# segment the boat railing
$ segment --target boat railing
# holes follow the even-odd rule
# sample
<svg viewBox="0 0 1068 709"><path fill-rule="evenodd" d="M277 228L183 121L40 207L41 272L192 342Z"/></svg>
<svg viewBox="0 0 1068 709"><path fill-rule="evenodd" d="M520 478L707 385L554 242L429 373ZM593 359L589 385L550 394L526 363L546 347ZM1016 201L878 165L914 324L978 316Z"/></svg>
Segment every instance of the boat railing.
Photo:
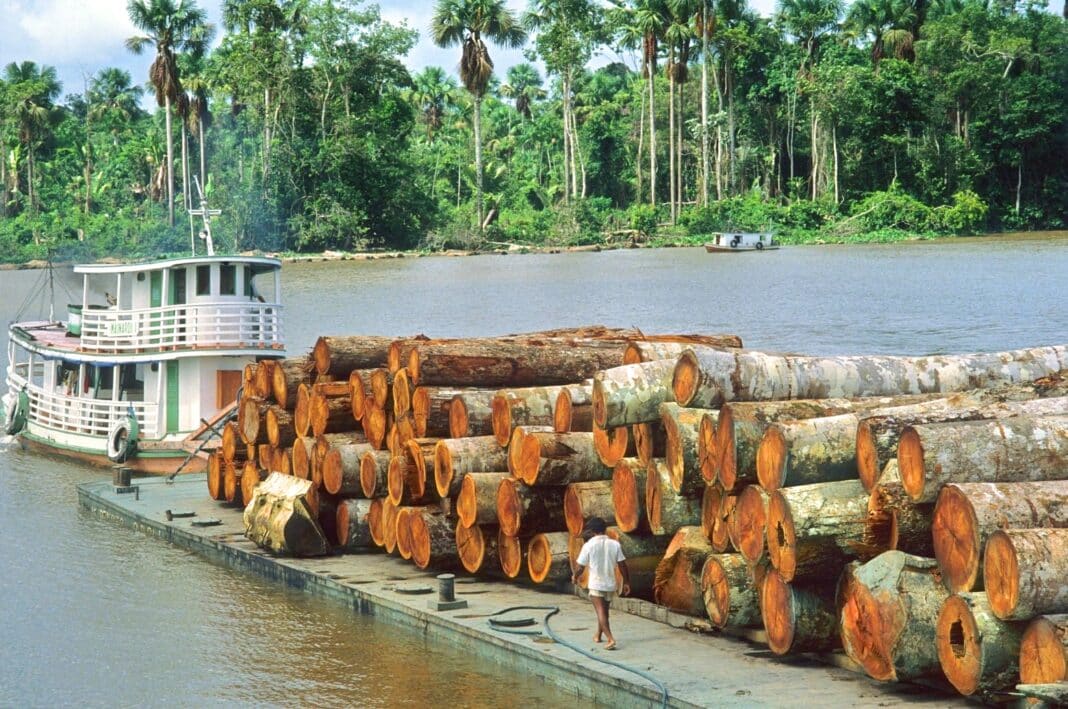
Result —
<svg viewBox="0 0 1068 709"><path fill-rule="evenodd" d="M159 404L152 402L103 400L75 396L49 390L27 381L18 371L9 370L7 383L10 391L26 390L29 400L29 421L53 429L106 439L115 423L128 417L131 407L138 423L141 439L159 439Z"/></svg>
<svg viewBox="0 0 1068 709"><path fill-rule="evenodd" d="M282 306L275 304L237 302L231 303L193 304L124 310L92 309L82 313L80 349L90 352L123 353L204 348L280 348L283 343L281 323Z"/></svg>

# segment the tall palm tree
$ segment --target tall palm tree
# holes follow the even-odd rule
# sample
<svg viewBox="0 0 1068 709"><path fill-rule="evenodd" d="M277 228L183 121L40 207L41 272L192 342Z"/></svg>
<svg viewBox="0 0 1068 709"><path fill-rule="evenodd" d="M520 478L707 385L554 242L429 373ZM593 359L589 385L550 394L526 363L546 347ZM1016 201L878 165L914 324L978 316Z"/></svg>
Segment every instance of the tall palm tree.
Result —
<svg viewBox="0 0 1068 709"><path fill-rule="evenodd" d="M481 103L492 75L493 65L484 38L509 48L518 48L526 41L526 34L515 15L505 6L505 0L438 0L431 22L430 31L436 45L445 48L461 45L460 78L473 98L477 210L480 231L484 226L483 169L481 139Z"/></svg>
<svg viewBox="0 0 1068 709"><path fill-rule="evenodd" d="M501 84L499 91L501 96L514 100L516 111L528 120L532 118L531 107L534 101L545 96L546 92L542 87L543 80L536 67L528 63L520 63L509 68L505 84Z"/></svg>
<svg viewBox="0 0 1068 709"><path fill-rule="evenodd" d="M32 212L37 209L37 195L35 191L35 149L49 128L55 101L61 90L55 68L50 66L39 66L31 60L17 64L11 62L5 67L4 76L11 97L15 101L13 113L18 127L18 141L25 148L26 160L26 181L28 205Z"/></svg>
<svg viewBox="0 0 1068 709"><path fill-rule="evenodd" d="M132 36L126 40L126 48L138 55L150 44L156 47L156 56L149 69L149 81L155 90L157 102L165 111L167 158L167 192L169 225L174 226L173 139L171 121L171 106L179 100L182 89L176 54L185 51L201 54L205 51L213 33L213 27L206 22L206 13L191 0L130 0L127 6L128 14L135 27L145 34Z"/></svg>
<svg viewBox="0 0 1068 709"><path fill-rule="evenodd" d="M455 82L441 67L429 66L413 77L413 87L411 93L412 100L422 114L426 128L426 136L429 141L433 141L434 134L441 128L450 97L456 88Z"/></svg>
<svg viewBox="0 0 1068 709"><path fill-rule="evenodd" d="M915 10L910 0L856 0L850 8L846 22L846 28L855 37L870 37L872 44L871 53L873 65L877 69L880 62L888 53L895 58L910 60L915 58L914 49L915 38L911 28L915 26L916 18Z"/></svg>
<svg viewBox="0 0 1068 709"><path fill-rule="evenodd" d="M86 145L84 151L85 162L83 179L85 184L84 210L87 215L92 210L93 180L93 159L94 155L92 126L98 122L106 123L105 127L111 134L113 146L117 146L119 130L141 111L137 105L144 91L138 86L134 86L129 73L121 69L112 67L100 70L90 81L86 91Z"/></svg>

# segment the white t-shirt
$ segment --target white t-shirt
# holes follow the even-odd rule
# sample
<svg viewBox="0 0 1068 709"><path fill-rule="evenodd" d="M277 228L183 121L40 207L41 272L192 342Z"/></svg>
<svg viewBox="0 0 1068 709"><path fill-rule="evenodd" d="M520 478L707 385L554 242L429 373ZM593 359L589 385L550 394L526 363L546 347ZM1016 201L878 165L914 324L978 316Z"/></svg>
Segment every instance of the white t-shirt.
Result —
<svg viewBox="0 0 1068 709"><path fill-rule="evenodd" d="M588 567L589 572L588 581L588 589L607 592L613 592L617 589L615 574L617 563L625 560L621 547L618 541L612 539L605 535L597 535L584 544L576 560L579 565Z"/></svg>

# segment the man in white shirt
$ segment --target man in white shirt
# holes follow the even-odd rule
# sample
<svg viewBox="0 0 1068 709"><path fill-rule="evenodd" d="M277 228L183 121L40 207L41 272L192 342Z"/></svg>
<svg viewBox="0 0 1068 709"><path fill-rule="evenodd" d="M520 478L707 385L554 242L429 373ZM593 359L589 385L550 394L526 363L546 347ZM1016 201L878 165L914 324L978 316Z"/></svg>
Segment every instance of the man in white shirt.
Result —
<svg viewBox="0 0 1068 709"><path fill-rule="evenodd" d="M622 578L621 596L630 594L629 573L619 541L610 538L605 534L607 527L605 521L597 516L587 521L583 532L588 538L577 557L577 566L573 574L572 581L577 584L579 578L587 567L589 568L588 586L590 599L594 607L598 622L598 628L593 641L600 643L603 637L607 640L605 650L614 650L617 646L609 624L609 605L617 589L615 573L617 568Z"/></svg>

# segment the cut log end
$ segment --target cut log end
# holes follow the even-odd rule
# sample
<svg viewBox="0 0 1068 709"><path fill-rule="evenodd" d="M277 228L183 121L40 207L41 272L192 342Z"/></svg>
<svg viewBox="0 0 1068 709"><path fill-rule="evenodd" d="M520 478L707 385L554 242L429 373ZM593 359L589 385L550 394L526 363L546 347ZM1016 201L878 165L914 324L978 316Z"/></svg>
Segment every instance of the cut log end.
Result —
<svg viewBox="0 0 1068 709"><path fill-rule="evenodd" d="M847 568L840 581L838 592L842 640L852 659L858 662L871 677L880 681L890 681L897 680L890 648L886 647L886 641L893 642L900 630L893 626L901 620L885 612L884 604L878 602L867 588L860 584L850 582L851 569Z"/></svg>
<svg viewBox="0 0 1068 709"><path fill-rule="evenodd" d="M384 524L384 512L382 499L377 498L372 500L368 514L368 520L369 530L373 543L377 546L384 547L385 543Z"/></svg>
<svg viewBox="0 0 1068 709"><path fill-rule="evenodd" d="M400 507L397 512L396 525L397 529L396 534L397 539L396 544L397 551L401 558L407 560L412 558L413 552L413 538L412 527L414 519L420 515L417 513L413 515L413 508L407 507Z"/></svg>
<svg viewBox="0 0 1068 709"><path fill-rule="evenodd" d="M321 464L321 470L323 485L327 492L331 494L338 494L343 484L343 470L342 457L340 451L336 449L331 449L326 453ZM294 458L300 455L296 452L298 448L303 449L303 445L298 441L298 445L294 447Z"/></svg>
<svg viewBox="0 0 1068 709"><path fill-rule="evenodd" d="M434 471L433 471L435 486L440 497L444 499L449 496L449 494L453 479L453 471L452 454L447 444L440 440L435 446L434 455Z"/></svg>
<svg viewBox="0 0 1068 709"><path fill-rule="evenodd" d="M1068 627L1068 616L1060 616L1065 628L1060 628L1050 618L1038 617L1029 624L1022 637L1020 651L1020 682L1027 684L1042 684L1068 681L1068 638L1064 634Z"/></svg>
<svg viewBox="0 0 1068 709"><path fill-rule="evenodd" d="M774 654L783 655L789 652L793 644L795 627L794 602L792 589L779 573L771 572L765 576L761 593L761 610L769 648Z"/></svg>
<svg viewBox="0 0 1068 709"><path fill-rule="evenodd" d="M878 481L882 471L878 455L874 434L868 421L861 420L857 428L855 444L857 467L858 475L866 491L871 492Z"/></svg>
<svg viewBox="0 0 1068 709"><path fill-rule="evenodd" d="M565 387L558 393L553 410L553 430L558 433L571 432L573 413L573 408L571 394Z"/></svg>
<svg viewBox="0 0 1068 709"><path fill-rule="evenodd" d="M592 386L591 399L592 415L594 423L601 428L605 427L608 417L608 406L603 382L599 379L595 379Z"/></svg>
<svg viewBox="0 0 1068 709"><path fill-rule="evenodd" d="M731 406L726 405L721 408L716 422L715 433L715 448L716 456L714 476L713 482L718 482L725 490L732 491L736 489L738 483L737 478L736 453L734 430L734 413Z"/></svg>
<svg viewBox="0 0 1068 709"><path fill-rule="evenodd" d="M511 407L509 398L503 394L496 394L491 401L491 422L493 434L498 444L503 447L507 446L511 435L512 425Z"/></svg>
<svg viewBox="0 0 1068 709"><path fill-rule="evenodd" d="M349 541L350 519L350 506L346 504L339 504L336 511L336 522L338 537L338 544L343 547L347 546Z"/></svg>
<svg viewBox="0 0 1068 709"><path fill-rule="evenodd" d="M1012 538L1003 531L993 533L986 543L983 562L983 579L991 609L1000 618L1011 618L1019 602L1020 563Z"/></svg>
<svg viewBox="0 0 1068 709"><path fill-rule="evenodd" d="M936 639L940 664L948 680L960 693L967 696L972 694L978 689L982 671L982 639L974 617L968 603L961 596L951 596L944 603L937 622Z"/></svg>
<svg viewBox="0 0 1068 709"><path fill-rule="evenodd" d="M521 519L521 511L522 505L517 487L517 481L510 479L504 479L499 485L497 495L497 513L501 534L509 536L516 536L519 531Z"/></svg>
<svg viewBox="0 0 1068 709"><path fill-rule="evenodd" d="M614 468L612 480L612 500L615 513L616 524L623 532L632 532L638 529L641 523L642 515L642 493L644 489L644 480L639 480L632 467L625 462L621 462Z"/></svg>
<svg viewBox="0 0 1068 709"><path fill-rule="evenodd" d="M717 424L718 418L706 414L701 417L698 432L698 463L703 480L710 485L715 483L718 475L719 455L717 448Z"/></svg>
<svg viewBox="0 0 1068 709"><path fill-rule="evenodd" d="M328 337L319 337L314 346L311 355L317 373L323 375L329 372L331 357L329 342Z"/></svg>
<svg viewBox="0 0 1068 709"><path fill-rule="evenodd" d="M691 352L683 352L676 364L672 379L672 388L676 401L682 406L688 406L697 392L700 375L700 368L696 358Z"/></svg>
<svg viewBox="0 0 1068 709"><path fill-rule="evenodd" d="M477 511L478 513L476 479L470 475L465 475L461 483L460 492L456 499L455 510L461 525L468 527L474 526L477 520Z"/></svg>
<svg viewBox="0 0 1068 709"><path fill-rule="evenodd" d="M756 459L757 465L757 476L761 486L770 493L782 487L785 476L788 446L781 430L776 426L771 426L766 431L759 446Z"/></svg>
<svg viewBox="0 0 1068 709"><path fill-rule="evenodd" d="M464 401L462 396L458 395L451 400L449 407L449 425L450 437L455 438L467 437L469 430L469 421L466 403Z"/></svg>
<svg viewBox="0 0 1068 709"><path fill-rule="evenodd" d="M899 537L898 528L898 519L896 510L889 504L887 499L879 487L874 487L869 498L864 539L865 546L873 550L885 551L897 549Z"/></svg>
<svg viewBox="0 0 1068 709"><path fill-rule="evenodd" d="M456 545L461 564L467 572L474 574L481 570L485 559L486 549L486 540L481 527L477 525L465 526L462 521L457 523L455 530Z"/></svg>
<svg viewBox="0 0 1068 709"><path fill-rule="evenodd" d="M361 490L366 498L374 498L382 496L378 488L378 466L374 453L368 452L361 457L360 464L360 478Z"/></svg>
<svg viewBox="0 0 1068 709"><path fill-rule="evenodd" d="M730 582L721 562L713 556L708 558L702 572L702 589L704 590L705 606L711 621L716 627L723 627L727 625L730 612L731 594Z"/></svg>
<svg viewBox="0 0 1068 709"><path fill-rule="evenodd" d="M529 485L534 485L537 481L542 451L540 438L533 435L527 435L522 438L518 452L514 459L516 468L512 471L520 480Z"/></svg>
<svg viewBox="0 0 1068 709"><path fill-rule="evenodd" d="M543 583L548 576L552 568L553 552L548 535L544 534L537 534L530 541L528 546L527 559L528 572L532 581L536 583Z"/></svg>
<svg viewBox="0 0 1068 709"><path fill-rule="evenodd" d="M579 496L577 489L572 486L568 486L564 496L563 506L564 512L564 516L568 531L572 535L581 535L584 525L582 502Z"/></svg>
<svg viewBox="0 0 1068 709"><path fill-rule="evenodd" d="M502 571L506 577L513 579L517 578L522 570L523 558L521 541L518 537L505 534L502 529L498 531L498 555Z"/></svg>
<svg viewBox="0 0 1068 709"><path fill-rule="evenodd" d="M776 491L769 494L767 509L767 531L766 535L769 558L773 567L782 575L783 580L789 582L793 580L796 570L797 557L795 552L796 546L796 532L792 514L789 504L780 492Z"/></svg>
<svg viewBox="0 0 1068 709"><path fill-rule="evenodd" d="M904 488L912 499L918 501L924 498L926 483L926 476L924 462L924 451L922 441L916 430L912 427L906 427L901 434L898 446L898 454L899 474Z"/></svg>
<svg viewBox="0 0 1068 709"><path fill-rule="evenodd" d="M759 486L750 485L743 489L738 497L734 512L736 519L737 541L738 550L751 565L758 562L764 554L766 547L765 543L767 524L767 495Z"/></svg>
<svg viewBox="0 0 1068 709"><path fill-rule="evenodd" d="M411 552L411 559L419 569L425 569L429 567L432 557L432 540L426 517L421 514L410 515L408 527L410 536Z"/></svg>
<svg viewBox="0 0 1068 709"><path fill-rule="evenodd" d="M972 504L959 488L950 486L940 491L932 519L932 538L935 556L939 563L947 589L955 593L969 591L976 585L980 568L980 542L977 518ZM902 470L903 485L907 488Z"/></svg>

